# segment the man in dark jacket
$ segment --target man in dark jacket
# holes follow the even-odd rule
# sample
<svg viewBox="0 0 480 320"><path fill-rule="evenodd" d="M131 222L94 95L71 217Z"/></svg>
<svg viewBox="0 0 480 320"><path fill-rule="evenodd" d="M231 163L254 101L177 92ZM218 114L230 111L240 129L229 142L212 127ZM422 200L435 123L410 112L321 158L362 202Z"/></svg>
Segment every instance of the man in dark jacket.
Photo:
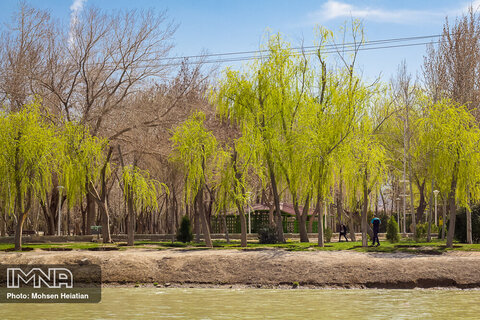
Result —
<svg viewBox="0 0 480 320"><path fill-rule="evenodd" d="M348 242L348 238L346 237L347 231L347 229L345 225L343 224L342 223L340 227L339 238L339 242L341 242L341 238L343 235L346 241L347 242Z"/></svg>
<svg viewBox="0 0 480 320"><path fill-rule="evenodd" d="M375 245L375 242L377 242L377 246L379 246L380 245L378 236L380 223L381 223L380 219L376 217L374 217L371 221L371 222L373 226L373 241L372 245Z"/></svg>

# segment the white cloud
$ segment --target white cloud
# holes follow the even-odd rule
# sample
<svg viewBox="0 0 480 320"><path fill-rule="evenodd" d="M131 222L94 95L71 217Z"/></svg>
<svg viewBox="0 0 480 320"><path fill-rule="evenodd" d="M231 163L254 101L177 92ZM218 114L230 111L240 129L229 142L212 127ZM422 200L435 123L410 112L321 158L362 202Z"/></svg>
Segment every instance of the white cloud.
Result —
<svg viewBox="0 0 480 320"><path fill-rule="evenodd" d="M390 10L365 6L366 7L360 7L350 4L334 0L329 0L322 5L321 9L309 14L309 17L312 22L324 22L339 18L343 19L353 17L379 22L386 22L404 24L408 24L417 21L423 21L435 18L444 17L447 12L427 10L394 9Z"/></svg>
<svg viewBox="0 0 480 320"><path fill-rule="evenodd" d="M70 7L71 14L70 15L70 26L69 43L72 44L73 42L73 30L77 22L78 17L79 13L83 10L84 3L88 0L74 0L71 6Z"/></svg>
<svg viewBox="0 0 480 320"><path fill-rule="evenodd" d="M83 8L83 6L86 1L87 0L74 0L74 1L70 7L70 10L74 12L81 11Z"/></svg>

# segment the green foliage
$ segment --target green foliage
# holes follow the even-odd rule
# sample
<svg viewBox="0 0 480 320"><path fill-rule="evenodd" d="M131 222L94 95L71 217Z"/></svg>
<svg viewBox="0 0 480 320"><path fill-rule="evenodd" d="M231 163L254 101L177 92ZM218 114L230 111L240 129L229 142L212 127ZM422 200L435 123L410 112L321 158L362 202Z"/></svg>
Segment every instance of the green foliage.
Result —
<svg viewBox="0 0 480 320"><path fill-rule="evenodd" d="M225 150L219 148L217 152L217 160L215 169L214 180L215 181L214 190L216 191L215 208L216 213L233 209L238 205L245 206L248 202L249 198L247 178L247 166L240 161L238 153L229 149Z"/></svg>
<svg viewBox="0 0 480 320"><path fill-rule="evenodd" d="M333 234L332 230L328 227L326 228L325 228L324 232L325 240L326 242L330 242Z"/></svg>
<svg viewBox="0 0 480 320"><path fill-rule="evenodd" d="M278 241L278 236L276 228L269 226L270 227L265 227L258 230L258 235L259 243L262 244L276 244Z"/></svg>
<svg viewBox="0 0 480 320"><path fill-rule="evenodd" d="M39 102L36 101L16 113L0 114L0 197L7 213L13 214L17 202L19 210L23 211L30 195L39 198L44 198L46 193L52 186L52 176L58 169L56 161L59 155L59 140L53 127L44 120L39 111Z"/></svg>
<svg viewBox="0 0 480 320"><path fill-rule="evenodd" d="M393 215L392 215L388 221L387 224L387 229L386 236L387 240L391 243L396 243L400 241L399 228L398 224L395 219Z"/></svg>
<svg viewBox="0 0 480 320"><path fill-rule="evenodd" d="M72 207L81 200L86 191L86 186L89 181L95 182L98 178L100 167L105 157L103 153L107 141L91 136L86 127L74 122L66 122L60 127L55 128L44 120L39 110L41 104L37 101L29 105L25 106L20 112L0 115L0 177L1 185L0 192L2 200L8 212L12 213L14 203L17 196L15 190L17 181L19 183L21 198L17 200L23 204L29 188L37 198L43 198L51 188L53 175L58 176L60 185L64 186L69 206Z"/></svg>
<svg viewBox="0 0 480 320"><path fill-rule="evenodd" d="M480 131L474 117L464 106L460 106L447 99L443 99L435 103L424 97L425 115L418 121L418 125L422 127L421 147L428 155L427 164L438 188L444 196L451 191L453 177L457 180L455 195L456 201L461 205L466 206L469 201L475 201L479 199L480 195L480 175L478 168L480 164Z"/></svg>
<svg viewBox="0 0 480 320"><path fill-rule="evenodd" d="M207 131L204 125L205 114L201 112L197 112L191 116L174 130L172 138L174 152L171 155L171 159L180 163L184 166L185 174L185 185L186 199L187 203L192 203L199 190L203 187L207 180L207 176L212 174L212 168L215 164L215 159L217 152L217 142L215 137L211 132Z"/></svg>
<svg viewBox="0 0 480 320"><path fill-rule="evenodd" d="M185 243L190 242L193 240L193 236L191 224L189 217L185 214L182 218L181 222L180 227L177 234L177 241L179 241Z"/></svg>
<svg viewBox="0 0 480 320"><path fill-rule="evenodd" d="M86 188L88 182L96 182L99 177L101 168L105 160L105 155L104 151L108 144L107 140L92 136L89 132L88 128L77 123L71 122L65 122L63 126L57 131L60 138L60 157L58 163L60 171L60 183L65 189L69 207L71 208L81 200L87 191Z"/></svg>
<svg viewBox="0 0 480 320"><path fill-rule="evenodd" d="M124 196L127 201L129 196L133 197L134 210L138 211L148 208L152 208L156 209L158 206L157 198L159 190L162 186L167 193L169 188L165 185L151 178L148 171L142 170L135 166L129 166L131 165L123 167L123 174L122 178L124 186Z"/></svg>
<svg viewBox="0 0 480 320"><path fill-rule="evenodd" d="M416 241L418 241L426 238L428 230L428 222L424 222L426 223L418 223L416 226L416 231L415 233Z"/></svg>
<svg viewBox="0 0 480 320"><path fill-rule="evenodd" d="M330 188L333 184L334 165L339 162L338 168L342 167L343 160L348 158L345 153L341 155L335 153L344 144L349 143L348 137L354 133L359 122L366 117L366 111L377 88L373 86L367 87L353 72L353 63L328 71L322 51L318 51L318 61L311 61L309 57L300 56L292 50L290 45L279 33L270 37L265 45L266 55L254 60L243 72L226 69L218 89L211 94L211 101L217 105L218 114L239 126L242 136L235 141L235 146L245 166L249 166L262 182L264 186L273 180L282 188L286 187L292 196L294 202L299 203L309 198L324 199L330 196ZM365 145L364 159L372 159L369 165L373 168L383 168L383 162L376 161L384 155L383 150L370 150L372 143ZM333 33L324 29L319 29L319 48L333 39ZM363 39L360 25L355 22L351 31ZM371 181L381 181L377 175L371 174ZM355 159L346 166L351 167L356 164ZM358 175L357 167L349 171L356 171L351 175ZM353 141L353 145L359 145L359 141ZM349 61L349 57L343 57L345 62Z"/></svg>
<svg viewBox="0 0 480 320"><path fill-rule="evenodd" d="M462 207L457 212L456 222L455 227L455 238L459 241L463 243L467 243L466 226L466 208ZM471 214L472 220L472 239L473 243L480 243L480 205L472 206L472 210Z"/></svg>

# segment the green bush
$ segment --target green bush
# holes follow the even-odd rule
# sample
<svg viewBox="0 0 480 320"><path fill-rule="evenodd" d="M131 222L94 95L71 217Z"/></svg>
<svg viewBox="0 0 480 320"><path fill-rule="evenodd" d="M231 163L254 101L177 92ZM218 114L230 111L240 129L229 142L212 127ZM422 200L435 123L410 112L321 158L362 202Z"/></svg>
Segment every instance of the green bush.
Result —
<svg viewBox="0 0 480 320"><path fill-rule="evenodd" d="M460 208L457 212L455 227L455 238L459 241L463 243L467 243L466 228L466 208ZM472 239L473 243L480 243L480 205L476 205L471 207L472 231Z"/></svg>
<svg viewBox="0 0 480 320"><path fill-rule="evenodd" d="M393 215L392 215L388 221L387 224L387 230L386 234L387 240L393 243L399 242L400 239L399 230L398 224L395 219Z"/></svg>
<svg viewBox="0 0 480 320"><path fill-rule="evenodd" d="M190 242L193 240L193 236L190 219L189 219L187 215L186 215L182 217L181 224L177 234L177 241L179 241L185 243Z"/></svg>
<svg viewBox="0 0 480 320"><path fill-rule="evenodd" d="M428 231L428 223L426 222L424 223L418 223L416 226L416 231L415 236L417 240L423 239L427 237L426 236Z"/></svg>
<svg viewBox="0 0 480 320"><path fill-rule="evenodd" d="M324 234L325 242L330 242L332 237L333 232L332 231L328 226L326 229L325 227Z"/></svg>
<svg viewBox="0 0 480 320"><path fill-rule="evenodd" d="M416 233L415 235L417 240L419 240L426 239L428 232L428 222L424 222L426 223L421 223L417 224L417 228ZM431 234L439 232L439 228L433 223L432 222L430 232Z"/></svg>
<svg viewBox="0 0 480 320"><path fill-rule="evenodd" d="M258 231L258 235L259 243L262 244L274 244L278 242L277 229L271 226L269 227L264 227L259 229Z"/></svg>

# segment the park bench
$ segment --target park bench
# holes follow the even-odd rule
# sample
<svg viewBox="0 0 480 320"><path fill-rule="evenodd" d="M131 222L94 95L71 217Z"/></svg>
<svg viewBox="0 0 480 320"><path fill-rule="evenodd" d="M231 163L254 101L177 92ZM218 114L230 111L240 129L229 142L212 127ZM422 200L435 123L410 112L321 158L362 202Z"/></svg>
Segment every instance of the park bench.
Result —
<svg viewBox="0 0 480 320"><path fill-rule="evenodd" d="M22 233L22 235L30 236L32 235L36 235L37 233L36 231L32 230L23 230Z"/></svg>

